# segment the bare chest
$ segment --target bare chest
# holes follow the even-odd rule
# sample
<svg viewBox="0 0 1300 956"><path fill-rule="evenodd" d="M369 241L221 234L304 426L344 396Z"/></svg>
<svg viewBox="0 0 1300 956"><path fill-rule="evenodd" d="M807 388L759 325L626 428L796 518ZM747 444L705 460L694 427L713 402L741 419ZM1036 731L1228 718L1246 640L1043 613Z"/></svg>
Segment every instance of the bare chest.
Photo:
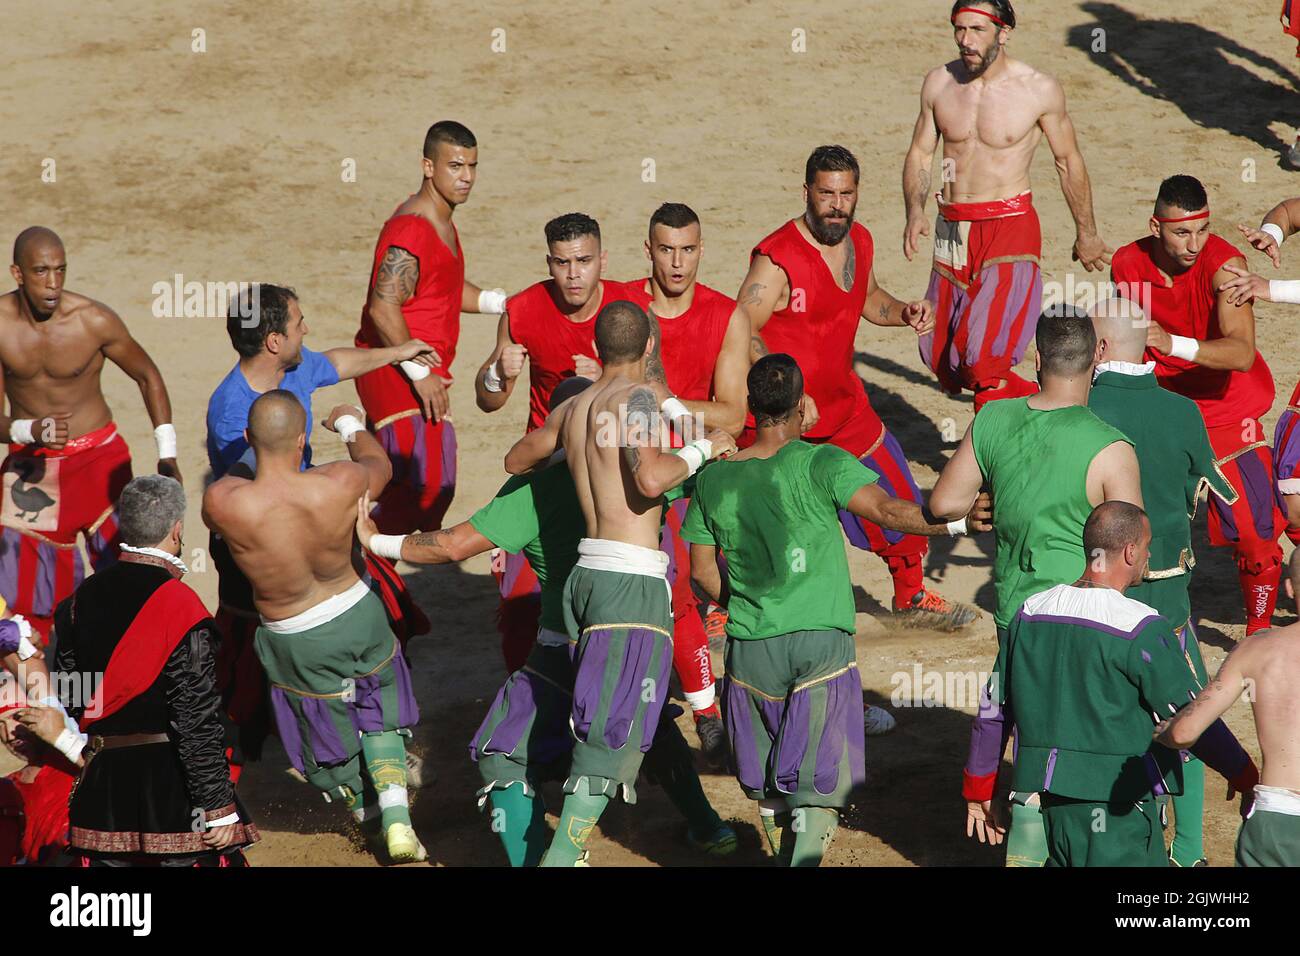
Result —
<svg viewBox="0 0 1300 956"><path fill-rule="evenodd" d="M21 380L49 379L72 380L98 372L103 363L101 343L87 332L80 322L66 320L34 328L22 322L6 323L0 334L0 357L6 378Z"/></svg>
<svg viewBox="0 0 1300 956"><path fill-rule="evenodd" d="M936 124L946 145L977 144L994 149L1005 149L1024 142L1035 132L1040 112L1032 95L1021 86L980 87L973 84L965 87L953 86L935 104Z"/></svg>

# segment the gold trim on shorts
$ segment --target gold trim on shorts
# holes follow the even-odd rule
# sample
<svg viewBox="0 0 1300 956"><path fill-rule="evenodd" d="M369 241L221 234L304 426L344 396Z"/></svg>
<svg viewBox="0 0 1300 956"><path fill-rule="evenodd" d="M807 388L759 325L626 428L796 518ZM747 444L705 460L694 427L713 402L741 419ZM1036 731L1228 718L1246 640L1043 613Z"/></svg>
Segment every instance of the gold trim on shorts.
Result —
<svg viewBox="0 0 1300 956"><path fill-rule="evenodd" d="M377 431L396 421L409 417L418 416L422 414L420 409L416 408L393 414L372 424L372 430Z"/></svg>
<svg viewBox="0 0 1300 956"><path fill-rule="evenodd" d="M16 525L5 519L0 519L0 524L30 538L36 539L53 547L65 550L74 549L78 547L78 542L64 543L55 541L38 532Z"/></svg>
<svg viewBox="0 0 1300 956"><path fill-rule="evenodd" d="M582 630L581 634L584 635L596 630L617 629L631 629L633 628L650 630L668 637L671 641L672 633L664 629L654 625L639 623L610 623L612 624L592 625ZM577 643L576 639L570 638L569 643Z"/></svg>
<svg viewBox="0 0 1300 956"><path fill-rule="evenodd" d="M270 686L279 688L301 697L316 699L327 699L342 698L355 692L355 688L349 688L335 693L323 694L303 691L286 684L270 681ZM393 648L388 657L369 672L349 678L354 681L361 680L373 675L389 664L397 654L399 645L395 637ZM284 635L290 637L294 635Z"/></svg>
<svg viewBox="0 0 1300 956"><path fill-rule="evenodd" d="M795 685L787 695L778 697L770 695L729 674L725 675L727 679L735 683L759 697L772 702L784 702L792 694L806 690L839 677L851 670L856 668L856 660L829 674L801 684Z"/></svg>

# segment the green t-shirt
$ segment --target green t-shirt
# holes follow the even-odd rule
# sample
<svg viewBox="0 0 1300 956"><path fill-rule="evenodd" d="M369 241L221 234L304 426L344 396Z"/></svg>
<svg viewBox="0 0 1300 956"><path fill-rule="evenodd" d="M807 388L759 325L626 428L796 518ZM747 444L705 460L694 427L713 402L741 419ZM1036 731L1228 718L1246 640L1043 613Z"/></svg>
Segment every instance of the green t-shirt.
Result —
<svg viewBox="0 0 1300 956"><path fill-rule="evenodd" d="M1004 630L1025 598L1055 585L1076 581L1084 569L1083 527L1093 508L1087 497L1086 475L1094 456L1117 440L1132 444L1121 431L1103 422L1084 405L1042 411L1029 407L1025 398L989 402L975 418L971 432L974 455L993 495L993 523L996 541L994 575L996 598L995 625Z"/></svg>
<svg viewBox="0 0 1300 956"><path fill-rule="evenodd" d="M540 626L562 633L566 630L562 607L564 585L578 558L578 543L585 533L585 522L568 465L560 461L538 473L513 477L504 484L495 497L469 519L472 526L495 545L513 553L523 552L527 557L541 588Z"/></svg>
<svg viewBox="0 0 1300 956"><path fill-rule="evenodd" d="M880 477L847 452L832 445L812 445L796 439L768 458L717 462L700 471L681 533L685 541L718 546L725 554L730 594L727 636L742 639L759 639L805 630L839 630L854 634L854 604L845 547L838 512L861 487L876 482Z"/></svg>

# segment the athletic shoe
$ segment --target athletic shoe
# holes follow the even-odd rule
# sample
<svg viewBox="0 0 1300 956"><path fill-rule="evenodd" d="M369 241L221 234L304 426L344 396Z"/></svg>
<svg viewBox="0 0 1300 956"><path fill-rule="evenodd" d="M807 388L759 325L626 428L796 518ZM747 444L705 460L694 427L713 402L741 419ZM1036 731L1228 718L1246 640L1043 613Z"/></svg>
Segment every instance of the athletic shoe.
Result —
<svg viewBox="0 0 1300 956"><path fill-rule="evenodd" d="M710 650L719 651L723 650L726 638L726 626L728 619L728 614L727 610L716 605L711 605L705 618L704 627Z"/></svg>
<svg viewBox="0 0 1300 956"><path fill-rule="evenodd" d="M729 744L721 718L717 716L706 716L696 719L696 733L699 740L702 756L709 766L717 768L725 768L728 756Z"/></svg>
<svg viewBox="0 0 1300 956"><path fill-rule="evenodd" d="M436 775L430 766L426 771L426 765L420 756L408 749L405 753L406 771L406 784L409 790L417 790L432 786L436 781Z"/></svg>
<svg viewBox="0 0 1300 956"><path fill-rule="evenodd" d="M896 720L887 710L875 705L868 705L865 710L864 717L864 731L867 736L877 736L885 734L893 730L896 725Z"/></svg>
<svg viewBox="0 0 1300 956"><path fill-rule="evenodd" d="M1208 858L1203 857L1192 864L1192 868L1201 867L1208 867ZM1169 866L1182 868L1182 865L1177 862L1171 854L1169 857Z"/></svg>
<svg viewBox="0 0 1300 956"><path fill-rule="evenodd" d="M392 863L399 864L427 861L428 857L427 852L419 840L410 824L398 822L390 825L385 832L386 845Z"/></svg>
<svg viewBox="0 0 1300 956"><path fill-rule="evenodd" d="M1300 141L1297 141L1283 153L1283 165L1290 170L1300 170Z"/></svg>
<svg viewBox="0 0 1300 956"><path fill-rule="evenodd" d="M703 837L697 837L688 827L686 837L689 844L694 848L710 856L721 857L728 856L735 852L738 846L738 838L736 832L731 827L724 823L720 823L714 831Z"/></svg>
<svg viewBox="0 0 1300 956"><path fill-rule="evenodd" d="M909 607L901 607L895 602L893 607L894 617L904 627L948 631L955 631L975 621L979 616L979 611L972 606L947 600L937 593L927 588L923 588L912 598Z"/></svg>

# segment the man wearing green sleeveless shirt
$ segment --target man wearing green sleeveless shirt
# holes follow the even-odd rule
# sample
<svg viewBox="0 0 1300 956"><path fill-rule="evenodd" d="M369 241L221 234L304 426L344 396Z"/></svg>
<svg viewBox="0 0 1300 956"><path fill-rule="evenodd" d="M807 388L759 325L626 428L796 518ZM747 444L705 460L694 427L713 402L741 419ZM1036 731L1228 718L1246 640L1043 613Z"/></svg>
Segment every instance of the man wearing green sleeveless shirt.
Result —
<svg viewBox="0 0 1300 956"><path fill-rule="evenodd" d="M496 547L526 555L541 585L541 610L536 642L524 666L507 678L469 748L485 784L478 792L480 808L491 800L493 830L500 836L511 866L537 866L547 847L548 834L538 784L551 779L564 780L574 741L569 725L574 677L563 613L563 588L578 558L578 544L586 528L568 465L559 460L542 471L509 479L491 500L466 521L443 530L407 535L379 536L366 500L359 503L358 535L372 551L415 564L457 563ZM731 855L738 845L735 831L721 820L702 790L689 747L666 706L642 768L660 785L687 820L687 841L713 857ZM591 385L588 379L576 376L563 380L550 397L551 409Z"/></svg>
<svg viewBox="0 0 1300 956"><path fill-rule="evenodd" d="M747 797L759 802L759 814L773 855L789 866L818 866L837 826L838 813L865 779L863 704L854 646L854 600L838 515L840 509L893 530L922 535L962 534L967 523L933 519L915 502L893 497L876 483L879 476L842 448L802 442L804 375L792 356L780 353L762 357L748 372L748 402L755 419L757 438L749 448L700 472L681 534L691 545L692 579L728 613L722 708L738 781ZM987 530L984 502L966 510L977 530ZM719 566L719 552L725 553L725 574Z"/></svg>
<svg viewBox="0 0 1300 956"><path fill-rule="evenodd" d="M1010 624L992 679L1008 721L1016 724L1019 746L1013 774L1014 789L1041 794L1049 866L1168 866L1157 797L1181 791L1182 763L1178 751L1152 740L1156 721L1187 707L1198 689L1169 621L1148 606L1125 596L1123 591L1142 579L1152 537L1151 525L1142 509L1123 501L1099 504L1086 521L1082 542L1091 558L1080 578L1033 595L1025 601ZM1199 757L1229 780L1229 794L1241 792L1244 812L1249 806L1259 776L1253 762L1220 719L1189 743Z"/></svg>
<svg viewBox="0 0 1300 956"><path fill-rule="evenodd" d="M1128 589L1126 596L1156 609L1171 624L1198 688L1206 685L1206 670L1190 619L1189 587L1194 560L1189 526L1206 485L1230 506L1238 495L1218 467L1200 410L1192 400L1159 386L1152 362L1143 363L1148 321L1136 304L1126 299L1108 299L1091 310L1100 359L1089 398L1089 409L1133 440L1142 475L1141 488L1144 506L1153 527L1149 566L1141 582ZM1183 793L1174 797L1175 831L1170 854L1172 864L1182 867L1206 865L1203 855L1202 815L1204 798L1204 765L1188 752L1183 753Z"/></svg>
<svg viewBox="0 0 1300 956"><path fill-rule="evenodd" d="M1082 528L1094 505L1114 499L1141 504L1139 467L1131 443L1121 432L1099 420L1086 406L1098 347L1090 318L1071 306L1049 308L1040 318L1036 334L1036 363L1041 391L1033 396L989 402L978 414L933 489L929 505L937 517L963 515L986 482L993 497L993 523L996 541L994 572L997 605L994 617L1001 649L1008 624L1026 598L1051 586L1076 580L1085 568ZM970 753L964 773L963 793L968 805L967 832L1000 844L1006 827L992 806L997 773L1010 725L1005 723L987 687L973 726ZM1011 792L1012 830L1007 859L1008 866L1041 866L1047 857L1037 795Z"/></svg>

